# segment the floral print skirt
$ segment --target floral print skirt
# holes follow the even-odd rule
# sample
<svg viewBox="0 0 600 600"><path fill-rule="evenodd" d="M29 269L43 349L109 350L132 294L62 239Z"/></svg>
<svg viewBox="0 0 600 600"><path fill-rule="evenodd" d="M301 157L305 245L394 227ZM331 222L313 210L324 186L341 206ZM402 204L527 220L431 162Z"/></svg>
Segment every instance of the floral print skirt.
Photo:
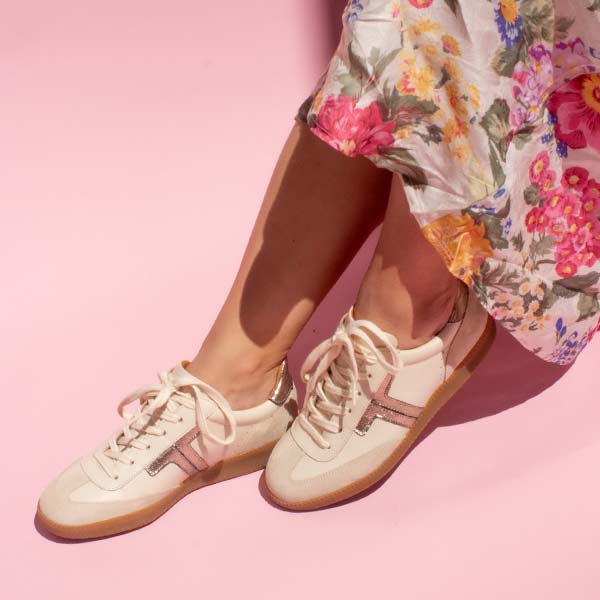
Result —
<svg viewBox="0 0 600 600"><path fill-rule="evenodd" d="M343 14L343 36L329 66L297 114L318 137L348 156L362 155L403 177L409 204L427 239L437 248L452 273L473 287L486 309L527 348L545 360L563 364L572 362L598 328L600 307L600 0L350 0Z"/></svg>

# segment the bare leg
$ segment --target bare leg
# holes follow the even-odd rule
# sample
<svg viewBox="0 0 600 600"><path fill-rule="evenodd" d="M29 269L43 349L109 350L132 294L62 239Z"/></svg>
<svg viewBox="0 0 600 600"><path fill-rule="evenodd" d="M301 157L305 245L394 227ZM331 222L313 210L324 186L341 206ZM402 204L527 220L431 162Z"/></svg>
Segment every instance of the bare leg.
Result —
<svg viewBox="0 0 600 600"><path fill-rule="evenodd" d="M197 355L187 369L220 390L236 409L244 408L262 401L271 390L277 368L314 310L341 274L370 233L382 221L389 194L391 174L376 167L365 158L348 158L328 146L309 131L306 125L295 123L277 163L239 270L229 294L213 326Z"/></svg>
<svg viewBox="0 0 600 600"><path fill-rule="evenodd" d="M400 347L407 348L414 347L427 341L446 323L451 313L457 292L458 280L452 276L433 247L423 236L415 219L410 213L400 177L394 175L389 200L380 238L374 256L360 288L355 308L355 317L371 320L385 330L397 336Z"/></svg>

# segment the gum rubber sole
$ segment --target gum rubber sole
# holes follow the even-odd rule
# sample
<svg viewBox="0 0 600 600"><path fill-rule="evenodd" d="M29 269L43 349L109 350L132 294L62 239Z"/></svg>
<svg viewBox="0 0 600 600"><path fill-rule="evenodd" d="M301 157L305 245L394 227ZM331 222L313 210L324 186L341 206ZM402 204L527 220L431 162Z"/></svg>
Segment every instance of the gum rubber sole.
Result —
<svg viewBox="0 0 600 600"><path fill-rule="evenodd" d="M382 479L402 460L416 440L435 415L457 391L461 388L490 349L495 338L496 327L494 319L489 315L485 327L480 337L462 361L456 368L447 380L438 387L429 399L421 414L402 441L394 450L387 459L369 474L335 491L301 502L289 502L278 497L266 486L270 498L277 504L284 508L297 511L315 510L339 503L359 494L368 489Z"/></svg>
<svg viewBox="0 0 600 600"><path fill-rule="evenodd" d="M46 530L57 537L75 540L98 538L126 532L145 526L158 518L189 493L206 486L263 469L276 442L275 441L253 451L238 456L229 460L224 460L193 476L184 482L170 494L158 501L142 509L120 516L109 519L78 526L60 524L46 517L38 504L36 517Z"/></svg>

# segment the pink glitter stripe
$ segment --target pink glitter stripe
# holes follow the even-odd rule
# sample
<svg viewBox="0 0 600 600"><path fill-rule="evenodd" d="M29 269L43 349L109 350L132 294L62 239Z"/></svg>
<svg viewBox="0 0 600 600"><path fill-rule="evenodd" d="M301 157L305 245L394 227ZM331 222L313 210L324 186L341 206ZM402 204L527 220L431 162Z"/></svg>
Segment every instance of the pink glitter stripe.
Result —
<svg viewBox="0 0 600 600"><path fill-rule="evenodd" d="M153 477L169 464L175 464L180 468L189 476L206 469L208 465L200 455L191 447L191 443L200 433L198 427L195 427L183 436L167 449L146 467L146 471Z"/></svg>
<svg viewBox="0 0 600 600"><path fill-rule="evenodd" d="M405 402L390 396L389 393L394 379L393 375L388 374L383 380L380 386L372 396L371 401L360 420L355 429L358 434L363 435L367 432L376 418L379 418L385 421L393 424L400 425L410 428L422 412L423 408Z"/></svg>

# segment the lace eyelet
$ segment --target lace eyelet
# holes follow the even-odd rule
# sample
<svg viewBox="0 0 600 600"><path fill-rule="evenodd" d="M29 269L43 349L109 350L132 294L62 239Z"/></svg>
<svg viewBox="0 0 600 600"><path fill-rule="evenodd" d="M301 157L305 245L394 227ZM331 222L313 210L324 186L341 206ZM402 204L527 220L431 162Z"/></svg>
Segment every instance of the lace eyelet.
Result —
<svg viewBox="0 0 600 600"><path fill-rule="evenodd" d="M118 480L119 479L119 475L115 475L113 478L114 480Z"/></svg>

